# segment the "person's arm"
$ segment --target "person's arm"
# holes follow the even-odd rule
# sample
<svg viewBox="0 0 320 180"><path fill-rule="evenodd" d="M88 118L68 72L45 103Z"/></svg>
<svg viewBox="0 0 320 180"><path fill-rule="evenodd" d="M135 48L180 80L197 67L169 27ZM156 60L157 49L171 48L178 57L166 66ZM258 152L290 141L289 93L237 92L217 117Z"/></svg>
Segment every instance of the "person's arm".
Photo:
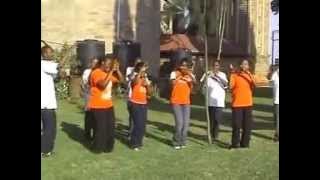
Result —
<svg viewBox="0 0 320 180"><path fill-rule="evenodd" d="M144 79L144 82L143 83L147 90L147 95L148 99L151 97L153 90L151 82L146 76Z"/></svg>
<svg viewBox="0 0 320 180"><path fill-rule="evenodd" d="M97 86L101 89L105 89L108 84L111 80L111 79L113 72L112 70L111 72L109 72L105 78L97 81Z"/></svg>
<svg viewBox="0 0 320 180"><path fill-rule="evenodd" d="M122 74L119 69L119 68L116 70L115 71L118 78L119 83L120 83L124 81L124 78Z"/></svg>
<svg viewBox="0 0 320 180"><path fill-rule="evenodd" d="M126 81L128 82L132 80L132 77L134 73L133 69L130 67L128 67L126 71Z"/></svg>
<svg viewBox="0 0 320 180"><path fill-rule="evenodd" d="M270 85L273 86L274 86L275 82L274 84L276 77L276 72L274 72L271 76L270 81Z"/></svg>
<svg viewBox="0 0 320 180"><path fill-rule="evenodd" d="M218 76L217 74L216 77L218 77L222 83L225 88L227 88L228 84L228 82L227 78L225 74L221 72Z"/></svg>
<svg viewBox="0 0 320 180"><path fill-rule="evenodd" d="M87 83L88 85L90 72L87 68L83 73L82 77L81 86L82 90L85 90Z"/></svg>
<svg viewBox="0 0 320 180"><path fill-rule="evenodd" d="M207 75L208 75L208 73L204 73L201 78L200 81L201 84L203 84Z"/></svg>
<svg viewBox="0 0 320 180"><path fill-rule="evenodd" d="M173 71L172 73L171 71L170 77L170 81L173 86L177 81L178 80L182 79L183 77L180 73Z"/></svg>
<svg viewBox="0 0 320 180"><path fill-rule="evenodd" d="M50 75L55 76L58 74L58 63L47 61L49 62L42 62L41 65L43 72L44 72Z"/></svg>
<svg viewBox="0 0 320 180"><path fill-rule="evenodd" d="M253 87L254 86L255 88L256 84L257 80L256 81L256 76L252 74L248 71L249 72L245 72L249 75L250 79L250 81Z"/></svg>
<svg viewBox="0 0 320 180"><path fill-rule="evenodd" d="M138 72L140 73L136 73L132 78L132 82L131 80L132 84L131 85L133 86L137 84L142 76L143 76L143 73L142 72Z"/></svg>
<svg viewBox="0 0 320 180"><path fill-rule="evenodd" d="M234 90L235 84L235 74L233 73L231 73L230 78L229 88L232 90L233 88Z"/></svg>

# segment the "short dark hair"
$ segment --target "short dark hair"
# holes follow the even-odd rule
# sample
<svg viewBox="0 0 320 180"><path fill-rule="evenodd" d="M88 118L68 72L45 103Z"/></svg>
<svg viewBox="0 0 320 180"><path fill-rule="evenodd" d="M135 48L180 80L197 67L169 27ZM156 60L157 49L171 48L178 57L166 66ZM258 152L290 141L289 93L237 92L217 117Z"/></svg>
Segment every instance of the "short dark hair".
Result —
<svg viewBox="0 0 320 180"><path fill-rule="evenodd" d="M107 62L105 61L110 60L112 61L112 58L111 57L106 55L107 56L105 56L102 58L98 59L98 63L97 66L101 66L103 62Z"/></svg>
<svg viewBox="0 0 320 180"><path fill-rule="evenodd" d="M140 72L141 68L145 65L147 64L144 62L140 62L136 64L134 68L134 72Z"/></svg>
<svg viewBox="0 0 320 180"><path fill-rule="evenodd" d="M51 49L53 52L53 48L51 46L47 45L46 45L42 47L41 50L41 55L45 55L44 54L47 49Z"/></svg>
<svg viewBox="0 0 320 180"><path fill-rule="evenodd" d="M181 66L183 63L187 63L188 65L189 61L188 58L185 58L181 59L179 62L178 60L177 66Z"/></svg>
<svg viewBox="0 0 320 180"><path fill-rule="evenodd" d="M239 66L245 61L247 61L249 64L250 66L250 61L247 59L241 59L239 62Z"/></svg>
<svg viewBox="0 0 320 180"><path fill-rule="evenodd" d="M221 64L220 61L216 60L215 59L212 63L212 67L215 63L218 63L220 65Z"/></svg>

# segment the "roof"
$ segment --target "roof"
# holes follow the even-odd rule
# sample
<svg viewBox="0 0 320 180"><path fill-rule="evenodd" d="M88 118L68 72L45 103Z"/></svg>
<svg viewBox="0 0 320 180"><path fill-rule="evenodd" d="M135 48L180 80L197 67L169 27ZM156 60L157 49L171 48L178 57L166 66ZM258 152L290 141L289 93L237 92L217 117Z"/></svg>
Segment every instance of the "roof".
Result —
<svg viewBox="0 0 320 180"><path fill-rule="evenodd" d="M178 49L186 49L190 50L193 54L203 55L204 51L204 42L202 37L200 36L192 36L185 34L175 34L169 35L165 34L167 35L161 35L160 38L160 53L163 54L169 53ZM248 56L243 49L242 49L234 43L228 40L224 39L223 42L223 50L222 55L227 56ZM209 55L213 55L217 54L217 39L214 37L210 37L209 35L208 40L208 51Z"/></svg>

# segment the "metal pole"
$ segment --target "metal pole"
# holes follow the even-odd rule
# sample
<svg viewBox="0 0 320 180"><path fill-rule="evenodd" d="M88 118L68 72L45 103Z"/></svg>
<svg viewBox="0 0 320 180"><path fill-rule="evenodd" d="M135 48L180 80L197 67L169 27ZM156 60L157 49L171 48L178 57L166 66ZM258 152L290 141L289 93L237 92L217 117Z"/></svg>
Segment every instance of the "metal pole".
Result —
<svg viewBox="0 0 320 180"><path fill-rule="evenodd" d="M206 73L205 83L206 88L205 95L205 108L206 112L207 126L207 132L208 144L210 144L212 143L211 136L211 127L209 115L208 104L209 106L208 99L208 95L209 97L207 83L208 78L207 74L208 70L208 51L207 34L207 0L204 0L204 18L205 20L204 27L205 25L204 34L205 54L205 75Z"/></svg>

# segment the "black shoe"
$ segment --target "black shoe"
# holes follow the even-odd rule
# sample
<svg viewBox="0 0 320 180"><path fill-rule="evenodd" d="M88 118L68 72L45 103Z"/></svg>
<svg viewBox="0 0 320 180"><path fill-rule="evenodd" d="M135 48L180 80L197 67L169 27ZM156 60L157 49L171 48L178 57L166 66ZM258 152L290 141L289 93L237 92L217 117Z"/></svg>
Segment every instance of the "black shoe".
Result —
<svg viewBox="0 0 320 180"><path fill-rule="evenodd" d="M93 140L93 136L92 138L90 134L84 134L85 138L89 141Z"/></svg>
<svg viewBox="0 0 320 180"><path fill-rule="evenodd" d="M234 149L238 149L240 147L237 145L230 145L229 148L229 150Z"/></svg>
<svg viewBox="0 0 320 180"><path fill-rule="evenodd" d="M41 153L41 157L44 158L50 157L50 156L54 155L54 152L50 152L46 153Z"/></svg>

